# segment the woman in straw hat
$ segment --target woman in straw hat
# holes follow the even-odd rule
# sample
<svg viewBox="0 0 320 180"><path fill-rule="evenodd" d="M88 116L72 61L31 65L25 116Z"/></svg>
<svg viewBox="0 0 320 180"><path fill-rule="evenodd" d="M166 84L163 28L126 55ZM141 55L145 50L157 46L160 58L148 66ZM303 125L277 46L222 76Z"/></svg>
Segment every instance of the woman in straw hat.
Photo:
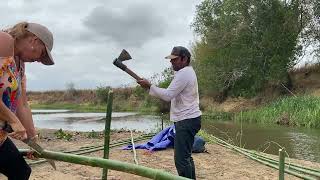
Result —
<svg viewBox="0 0 320 180"><path fill-rule="evenodd" d="M3 99L0 102L0 173L4 174L10 180L23 180L28 179L31 173L31 169L27 164L23 157L19 153L18 149L8 137L8 135L15 139L22 140L29 138L33 140L37 140L37 137L30 108L27 103L26 90L26 79L24 69L24 62L40 62L46 65L53 65L54 63L50 53L53 46L53 37L51 32L45 27L39 24L23 22L17 24L11 28L1 32L0 30L0 97ZM9 125L12 127L13 132L8 134L2 128Z"/></svg>

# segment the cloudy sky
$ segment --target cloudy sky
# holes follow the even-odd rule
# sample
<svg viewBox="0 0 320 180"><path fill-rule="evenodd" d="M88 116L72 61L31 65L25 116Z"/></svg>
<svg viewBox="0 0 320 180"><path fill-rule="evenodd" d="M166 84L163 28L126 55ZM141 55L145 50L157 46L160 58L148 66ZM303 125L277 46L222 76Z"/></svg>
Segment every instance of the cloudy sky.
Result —
<svg viewBox="0 0 320 180"><path fill-rule="evenodd" d="M135 81L125 73L113 65L112 61L118 56L122 49L127 49L134 59L124 63L142 77L149 78L153 75L160 72L167 67L170 67L170 63L163 58L170 53L173 46L178 45L189 47L194 40L194 36L190 25L194 17L196 5L202 1L196 0L170 0L153 1L145 0L110 0L106 1L100 0L92 0L88 1L80 0L48 0L44 1L36 0L2 0L0 7L0 15L1 19L0 26L3 29L22 21L35 22L45 25L53 32L55 42L52 53L56 64L53 66L47 66L37 63L26 64L27 84L29 90L49 90L66 89L68 83L74 83L76 89L89 89L99 86L108 86L117 87L134 85Z"/></svg>

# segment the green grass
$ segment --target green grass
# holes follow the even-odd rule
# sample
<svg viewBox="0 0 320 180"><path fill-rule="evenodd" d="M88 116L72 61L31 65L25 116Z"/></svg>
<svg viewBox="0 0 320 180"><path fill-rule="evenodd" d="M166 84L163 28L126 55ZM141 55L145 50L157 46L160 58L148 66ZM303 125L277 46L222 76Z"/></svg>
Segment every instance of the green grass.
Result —
<svg viewBox="0 0 320 180"><path fill-rule="evenodd" d="M309 127L316 128L320 128L320 98L311 96L301 96L297 97L284 97L277 100L263 107L238 113L234 117L235 121L249 122L269 124L274 124L281 119L285 118L288 119L290 125Z"/></svg>
<svg viewBox="0 0 320 180"><path fill-rule="evenodd" d="M106 104L81 104L61 103L53 103L51 104L32 104L30 105L32 109L65 109L74 111L79 112L106 112ZM158 108L154 106L144 107L132 107L127 104L124 104L114 103L112 108L114 112L138 112L142 114L153 114L157 113Z"/></svg>
<svg viewBox="0 0 320 180"><path fill-rule="evenodd" d="M102 136L103 137L101 133L93 130L87 134L87 138L96 139L100 138Z"/></svg>
<svg viewBox="0 0 320 180"><path fill-rule="evenodd" d="M54 133L58 139L63 139L69 141L70 141L73 136L73 135L69 133L64 131L61 129L58 130L54 132Z"/></svg>
<svg viewBox="0 0 320 180"><path fill-rule="evenodd" d="M197 134L199 136L203 138L208 144L212 144L216 143L215 139L214 139L212 134L209 134L205 131L201 129Z"/></svg>
<svg viewBox="0 0 320 180"><path fill-rule="evenodd" d="M232 120L233 116L233 113L228 112L216 111L212 111L208 112L203 112L203 115L201 116L202 120L217 121L227 121Z"/></svg>
<svg viewBox="0 0 320 180"><path fill-rule="evenodd" d="M55 103L53 104L34 104L30 105L32 109L65 109L80 112L105 112L106 110L106 105L102 105L84 104L77 104L59 103Z"/></svg>

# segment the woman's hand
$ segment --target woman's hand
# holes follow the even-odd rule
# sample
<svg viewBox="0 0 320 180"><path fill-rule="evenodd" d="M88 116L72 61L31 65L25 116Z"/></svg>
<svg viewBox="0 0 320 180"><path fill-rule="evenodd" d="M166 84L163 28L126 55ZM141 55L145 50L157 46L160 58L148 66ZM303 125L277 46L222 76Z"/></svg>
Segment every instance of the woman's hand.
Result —
<svg viewBox="0 0 320 180"><path fill-rule="evenodd" d="M9 133L9 137L10 136L14 138L19 140L23 140L27 139L26 129L23 126L20 122L21 121L16 121L12 123L10 123L11 129L12 127L13 132Z"/></svg>
<svg viewBox="0 0 320 180"><path fill-rule="evenodd" d="M39 137L40 136L36 135L32 137L28 137L29 139L35 143L38 143L39 139Z"/></svg>
<svg viewBox="0 0 320 180"><path fill-rule="evenodd" d="M24 151L20 152L21 155L26 157L27 158L31 160L35 160L39 159L39 153L35 152L37 151L31 150L27 150L29 151Z"/></svg>
<svg viewBox="0 0 320 180"><path fill-rule="evenodd" d="M33 160L38 160L39 158L37 155L39 154L34 151L31 151L27 153L26 156L28 159Z"/></svg>

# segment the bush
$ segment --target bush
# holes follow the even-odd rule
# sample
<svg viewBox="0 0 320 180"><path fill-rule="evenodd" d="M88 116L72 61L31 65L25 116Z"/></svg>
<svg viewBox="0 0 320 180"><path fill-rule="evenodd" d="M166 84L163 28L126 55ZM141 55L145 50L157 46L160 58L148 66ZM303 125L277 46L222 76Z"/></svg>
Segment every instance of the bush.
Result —
<svg viewBox="0 0 320 180"><path fill-rule="evenodd" d="M60 129L55 132L54 133L58 139L63 139L69 141L70 141L73 136L72 134L65 132L61 129Z"/></svg>
<svg viewBox="0 0 320 180"><path fill-rule="evenodd" d="M108 99L108 95L110 88L110 86L98 86L96 90L97 103L99 104L103 104L107 103Z"/></svg>
<svg viewBox="0 0 320 180"><path fill-rule="evenodd" d="M100 133L93 130L92 131L88 133L87 137L90 138L95 139L100 137Z"/></svg>

